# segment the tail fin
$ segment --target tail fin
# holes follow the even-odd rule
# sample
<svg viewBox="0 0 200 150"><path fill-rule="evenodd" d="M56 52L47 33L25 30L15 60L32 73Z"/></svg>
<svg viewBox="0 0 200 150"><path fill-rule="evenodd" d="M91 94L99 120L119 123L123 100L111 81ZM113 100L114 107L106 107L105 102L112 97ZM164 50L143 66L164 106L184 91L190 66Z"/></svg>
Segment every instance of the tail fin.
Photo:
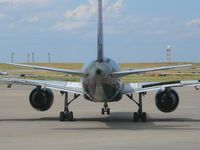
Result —
<svg viewBox="0 0 200 150"><path fill-rule="evenodd" d="M103 7L102 0L98 0L98 16L99 14L98 18L99 16L98 21L98 47L97 45L98 53L97 59L100 63L101 62L104 60L104 56L103 52L104 54L103 50L104 51L103 32Z"/></svg>

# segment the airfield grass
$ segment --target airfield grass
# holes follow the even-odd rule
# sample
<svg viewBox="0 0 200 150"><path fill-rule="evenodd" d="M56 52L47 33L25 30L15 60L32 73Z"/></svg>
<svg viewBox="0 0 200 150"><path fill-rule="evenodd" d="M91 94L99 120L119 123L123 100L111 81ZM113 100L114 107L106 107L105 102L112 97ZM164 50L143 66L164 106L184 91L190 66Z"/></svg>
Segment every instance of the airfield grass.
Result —
<svg viewBox="0 0 200 150"><path fill-rule="evenodd" d="M165 71L155 72L145 74L133 75L122 78L124 82L154 82L176 80L200 80L200 63L192 63L193 65L192 67L177 69L169 70ZM0 64L0 71L7 71L9 75L8 77L19 77L19 75L24 74L25 74L25 78L31 79L50 80L55 80L74 81L80 81L80 78L75 76L71 76L63 75L62 73L48 72L50 71L33 70L33 69L17 67L4 64ZM151 68L165 66L188 64L189 63L123 63L125 64L121 64L122 71L123 70L132 69ZM45 63L35 63L34 65L50 67L56 68L60 68L72 70L80 70L83 66L83 64L79 63L53 63L49 64Z"/></svg>

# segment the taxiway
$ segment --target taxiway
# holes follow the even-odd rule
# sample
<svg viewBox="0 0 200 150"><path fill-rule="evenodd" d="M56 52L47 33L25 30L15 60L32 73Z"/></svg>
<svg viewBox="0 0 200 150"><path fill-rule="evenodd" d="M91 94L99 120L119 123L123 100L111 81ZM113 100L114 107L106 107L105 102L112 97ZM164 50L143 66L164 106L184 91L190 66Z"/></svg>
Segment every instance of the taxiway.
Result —
<svg viewBox="0 0 200 150"><path fill-rule="evenodd" d="M112 103L109 105L111 109L111 116L102 116L100 111L103 104L97 104L86 101L82 98L80 98L72 104L70 108L74 113L75 121L71 122L59 122L59 113L63 108L64 98L57 92L55 92L55 99L53 107L48 112L37 112L29 105L29 95L33 87L19 86L15 86L11 89L7 89L5 85L0 87L0 150L39 150L43 149L54 150L95 150L127 150L134 150L132 149L141 150L186 150L190 149L195 150L199 150L200 144L200 91L196 91L192 88L188 88L178 89L181 99L179 107L175 112L168 114L164 114L158 111L154 103L154 99L155 93L149 93L144 99L144 109L148 114L148 121L145 123L138 123L132 122L132 113L137 110L137 108L132 101L125 97L120 103Z"/></svg>

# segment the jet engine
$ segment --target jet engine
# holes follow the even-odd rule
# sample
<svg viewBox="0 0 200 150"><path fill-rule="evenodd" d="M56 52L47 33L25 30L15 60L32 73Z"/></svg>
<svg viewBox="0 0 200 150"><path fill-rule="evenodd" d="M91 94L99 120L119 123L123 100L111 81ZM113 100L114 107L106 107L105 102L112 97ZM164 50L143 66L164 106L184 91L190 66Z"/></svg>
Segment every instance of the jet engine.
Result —
<svg viewBox="0 0 200 150"><path fill-rule="evenodd" d="M156 97L155 99L157 108L161 111L165 113L169 113L175 111L178 106L179 102L179 96L177 92L173 89L167 89L163 91L162 90L158 91L157 95L156 93Z"/></svg>
<svg viewBox="0 0 200 150"><path fill-rule="evenodd" d="M31 93L29 98L31 106L35 109L39 111L47 111L52 105L54 100L54 96L52 91L50 89L46 89L44 90L36 88L37 89L34 89Z"/></svg>

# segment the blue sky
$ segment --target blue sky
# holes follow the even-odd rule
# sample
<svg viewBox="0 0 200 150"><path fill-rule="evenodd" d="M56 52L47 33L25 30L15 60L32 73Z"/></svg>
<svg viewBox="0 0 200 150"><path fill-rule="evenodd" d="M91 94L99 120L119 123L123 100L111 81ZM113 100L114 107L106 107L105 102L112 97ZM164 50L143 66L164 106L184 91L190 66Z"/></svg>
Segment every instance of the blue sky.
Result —
<svg viewBox="0 0 200 150"><path fill-rule="evenodd" d="M27 62L27 53L35 52L36 57L36 61L43 62L47 61L47 54L52 53L52 61L59 62L87 62L96 58L97 24L97 17L96 4L97 0L0 0L0 62L6 62L10 61L10 56L13 51L15 54L15 62ZM168 44L172 46L172 57L173 61L181 61L200 62L200 1L196 0L154 0L150 1L144 0L104 0L105 55L119 62L160 62L165 61L165 50Z"/></svg>

